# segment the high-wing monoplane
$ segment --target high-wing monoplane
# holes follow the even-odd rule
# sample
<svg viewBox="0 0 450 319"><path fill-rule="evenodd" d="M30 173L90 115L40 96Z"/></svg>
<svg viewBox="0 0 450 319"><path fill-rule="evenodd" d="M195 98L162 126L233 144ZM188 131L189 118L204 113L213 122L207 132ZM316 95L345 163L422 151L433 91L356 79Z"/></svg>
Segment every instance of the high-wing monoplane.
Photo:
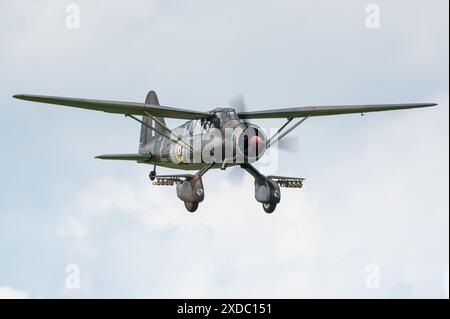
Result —
<svg viewBox="0 0 450 319"><path fill-rule="evenodd" d="M374 112L429 107L437 105L433 103L368 105L311 106L254 111L244 111L242 98L236 98L230 107L218 108L208 111L197 111L160 105L156 93L150 90L144 103L125 102L33 95L15 95L14 98L24 100L113 113L125 115L141 124L139 145L137 154L106 154L95 157L100 159L128 161L153 165L153 169L148 176L154 185L176 186L177 197L183 201L187 210L192 213L197 210L199 203L203 201L205 195L202 176L211 169L225 169L230 166L239 166L253 176L255 183L255 200L261 203L266 213L272 213L281 199L280 187L302 188L304 178L281 176L266 176L259 172L252 164L260 159L265 151L277 143L307 119L311 117ZM249 120L270 118L286 119L285 123L269 137L262 128L247 121ZM197 171L193 174L157 175L156 166L184 170ZM166 125L165 118L188 120L177 128L171 129Z"/></svg>

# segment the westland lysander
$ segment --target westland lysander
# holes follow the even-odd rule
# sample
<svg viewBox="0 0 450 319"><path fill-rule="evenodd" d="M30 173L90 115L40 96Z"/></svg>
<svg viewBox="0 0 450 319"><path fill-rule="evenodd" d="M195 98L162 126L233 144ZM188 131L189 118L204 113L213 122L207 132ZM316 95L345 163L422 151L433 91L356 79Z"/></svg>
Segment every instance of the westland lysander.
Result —
<svg viewBox="0 0 450 319"><path fill-rule="evenodd" d="M141 123L141 128L138 154L109 154L96 156L101 159L133 161L154 165L149 176L154 185L176 185L177 196L183 201L187 210L193 212L197 210L199 203L204 200L204 191L202 176L210 169L225 169L230 166L238 165L254 177L255 183L255 199L261 203L265 212L272 213L281 199L280 187L302 188L304 178L277 176L266 176L259 172L252 164L260 159L266 150L277 143L309 117L395 110L429 107L437 105L433 103L367 105L313 106L257 111L242 111L244 104L242 98L235 99L233 108L217 108L204 112L161 106L154 91L150 91L144 103L109 101L33 95L14 95L18 99L81 108L125 115ZM284 118L287 122L269 138L259 126L246 122L250 119L266 119L269 118ZM194 174L157 175L156 166L185 170L197 170ZM188 120L184 124L174 129L167 127L164 118Z"/></svg>

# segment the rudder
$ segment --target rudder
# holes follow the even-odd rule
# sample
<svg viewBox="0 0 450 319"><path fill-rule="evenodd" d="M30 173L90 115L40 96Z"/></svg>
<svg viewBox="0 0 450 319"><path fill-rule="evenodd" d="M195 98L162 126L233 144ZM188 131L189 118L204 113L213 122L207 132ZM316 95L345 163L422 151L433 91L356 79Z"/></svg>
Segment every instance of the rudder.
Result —
<svg viewBox="0 0 450 319"><path fill-rule="evenodd" d="M146 126L147 125L142 124L141 127L139 148L140 152L151 139L153 137L158 134L156 132ZM145 101L146 106L149 107L155 106L159 106L158 98L155 91L151 90L147 95ZM141 120L149 126L154 128L158 131L163 131L164 129L159 123L155 123L151 118L147 116L143 116ZM156 119L165 125L165 120L161 117L156 117Z"/></svg>

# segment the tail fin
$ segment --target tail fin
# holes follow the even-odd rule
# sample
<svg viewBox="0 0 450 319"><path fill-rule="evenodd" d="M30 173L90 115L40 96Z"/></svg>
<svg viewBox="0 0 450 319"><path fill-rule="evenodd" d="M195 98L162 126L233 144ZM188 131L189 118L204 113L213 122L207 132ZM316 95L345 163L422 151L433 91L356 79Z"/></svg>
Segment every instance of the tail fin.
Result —
<svg viewBox="0 0 450 319"><path fill-rule="evenodd" d="M151 138L158 134L146 126L142 124L141 128L139 149L141 154L141 149L149 142ZM145 101L146 106L150 107L153 105L159 106L159 102L156 94L152 89L147 95ZM154 127L158 131L162 131L163 129L160 124L154 122L151 118L147 116L143 116L142 121L151 127ZM165 119L157 116L158 121L165 124Z"/></svg>

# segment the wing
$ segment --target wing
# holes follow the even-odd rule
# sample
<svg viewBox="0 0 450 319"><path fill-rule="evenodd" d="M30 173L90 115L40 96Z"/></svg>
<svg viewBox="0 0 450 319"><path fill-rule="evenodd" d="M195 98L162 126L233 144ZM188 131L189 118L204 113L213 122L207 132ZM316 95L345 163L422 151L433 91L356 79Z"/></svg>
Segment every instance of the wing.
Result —
<svg viewBox="0 0 450 319"><path fill-rule="evenodd" d="M416 103L414 104L390 104L368 105L352 105L330 106L320 106L302 107L273 110L246 112L238 113L239 118L244 119L282 118L293 118L311 116L317 116L336 115L358 113L362 113L386 111L430 107L438 105L434 103Z"/></svg>
<svg viewBox="0 0 450 319"><path fill-rule="evenodd" d="M43 103L53 104L78 108L94 110L127 115L146 115L150 114L154 116L189 120L194 119L208 118L214 115L206 112L200 112L184 109L155 105L150 106L143 103L112 101L86 99L59 97L32 95L14 95L13 98L24 100Z"/></svg>
<svg viewBox="0 0 450 319"><path fill-rule="evenodd" d="M131 161L144 162L148 161L152 158L152 154L104 154L106 155L102 155L96 156L97 159L112 160L126 160Z"/></svg>

